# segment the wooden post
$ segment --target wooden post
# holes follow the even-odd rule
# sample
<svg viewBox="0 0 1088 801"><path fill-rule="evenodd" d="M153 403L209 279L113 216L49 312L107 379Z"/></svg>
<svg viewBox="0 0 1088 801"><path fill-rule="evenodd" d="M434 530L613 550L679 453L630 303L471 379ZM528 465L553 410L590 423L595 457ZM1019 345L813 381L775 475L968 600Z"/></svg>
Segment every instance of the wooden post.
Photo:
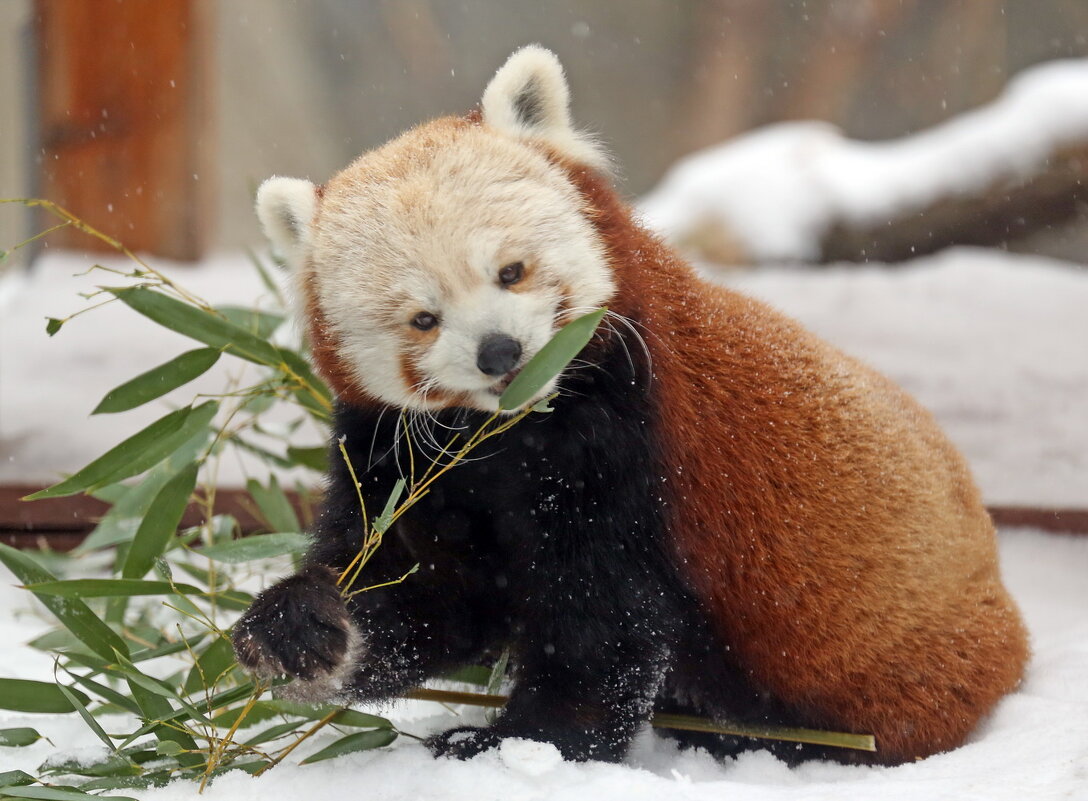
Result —
<svg viewBox="0 0 1088 801"><path fill-rule="evenodd" d="M213 139L211 125L211 9L204 0L36 0L42 194L133 249L179 259L199 259L209 242L214 211ZM62 232L58 245L85 249L96 248L94 240L71 230Z"/></svg>

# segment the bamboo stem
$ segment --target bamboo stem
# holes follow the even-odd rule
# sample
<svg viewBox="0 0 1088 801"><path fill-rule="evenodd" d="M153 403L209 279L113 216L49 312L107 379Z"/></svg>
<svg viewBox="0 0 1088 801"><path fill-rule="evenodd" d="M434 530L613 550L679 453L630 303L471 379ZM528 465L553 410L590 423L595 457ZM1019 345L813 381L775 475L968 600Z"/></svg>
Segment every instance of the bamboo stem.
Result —
<svg viewBox="0 0 1088 801"><path fill-rule="evenodd" d="M724 720L716 721L687 715L656 713L650 718L650 724L654 727L794 742L876 752L875 738L871 735L845 733L801 728L743 724ZM416 688L403 694L404 698L451 704L463 704L495 708L505 706L509 696L478 693L439 690L427 688Z"/></svg>

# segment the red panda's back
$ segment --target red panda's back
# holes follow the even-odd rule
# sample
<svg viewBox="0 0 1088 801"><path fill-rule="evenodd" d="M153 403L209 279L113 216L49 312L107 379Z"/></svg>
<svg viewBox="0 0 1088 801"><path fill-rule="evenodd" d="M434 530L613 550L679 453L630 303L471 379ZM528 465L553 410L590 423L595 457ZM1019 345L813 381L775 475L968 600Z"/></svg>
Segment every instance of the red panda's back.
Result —
<svg viewBox="0 0 1088 801"><path fill-rule="evenodd" d="M1000 581L993 528L964 460L921 406L892 382L844 354L764 304L702 281L661 243L632 222L623 206L584 175L582 191L612 257L621 287L612 307L641 321L653 362L655 404L671 518L670 535L686 578L705 606L731 654L759 685L790 706L809 724L877 734L880 761L899 761L956 746L1001 696L1018 684L1027 656L1026 635L1018 613Z"/></svg>

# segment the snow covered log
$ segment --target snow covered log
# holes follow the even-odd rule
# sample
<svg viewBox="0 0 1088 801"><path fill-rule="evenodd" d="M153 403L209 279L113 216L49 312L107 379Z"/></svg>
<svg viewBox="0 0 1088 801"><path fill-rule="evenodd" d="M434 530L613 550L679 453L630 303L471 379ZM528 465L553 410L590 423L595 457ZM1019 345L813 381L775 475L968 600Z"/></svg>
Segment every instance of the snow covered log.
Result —
<svg viewBox="0 0 1088 801"><path fill-rule="evenodd" d="M852 142L827 123L805 122L776 124L689 156L675 166L639 205L646 221L673 242L707 260L724 264L771 262L897 261L958 244L997 245L1073 218L1088 199L1088 60L1069 60L1040 65L1017 76L995 102L920 133L887 142Z"/></svg>

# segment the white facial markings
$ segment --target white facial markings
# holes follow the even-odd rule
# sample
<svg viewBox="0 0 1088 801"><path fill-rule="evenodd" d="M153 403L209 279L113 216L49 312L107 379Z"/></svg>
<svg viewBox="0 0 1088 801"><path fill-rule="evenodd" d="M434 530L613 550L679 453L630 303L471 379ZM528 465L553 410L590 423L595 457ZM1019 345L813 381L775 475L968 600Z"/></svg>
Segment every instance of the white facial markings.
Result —
<svg viewBox="0 0 1088 801"><path fill-rule="evenodd" d="M504 334L520 342L522 365L553 335L560 305L595 306L605 303L614 291L613 278L594 230L581 211L582 200L563 172L535 150L481 127L467 127L440 120L415 130L357 161L327 184L314 226L311 264L317 281L318 299L356 381L365 392L397 407L432 408L456 401L489 410L496 408L496 377L485 375L476 365L481 340L490 333ZM501 286L498 271L516 260L525 263L524 283ZM439 324L423 333L410 324L420 311L436 315ZM425 397L413 383L432 389Z"/></svg>

